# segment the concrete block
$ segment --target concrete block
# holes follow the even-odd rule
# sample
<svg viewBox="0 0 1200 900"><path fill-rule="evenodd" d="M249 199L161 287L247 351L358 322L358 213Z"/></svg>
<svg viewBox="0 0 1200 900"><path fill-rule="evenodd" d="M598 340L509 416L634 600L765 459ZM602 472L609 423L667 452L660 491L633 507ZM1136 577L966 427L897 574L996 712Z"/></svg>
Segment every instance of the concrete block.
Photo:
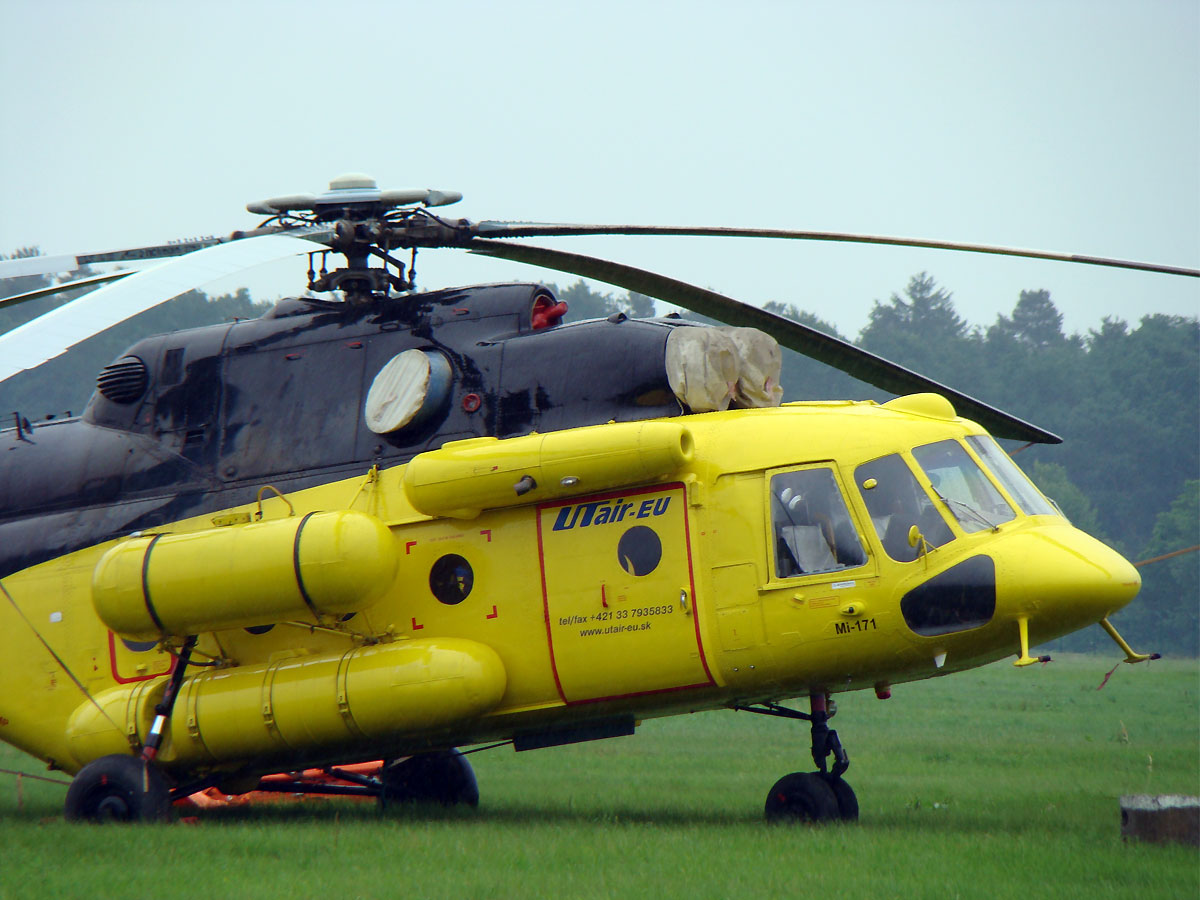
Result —
<svg viewBox="0 0 1200 900"><path fill-rule="evenodd" d="M1120 798L1121 814L1121 833L1124 840L1132 839L1159 843L1176 842L1200 847L1200 797L1180 795L1143 795L1124 795Z"/></svg>

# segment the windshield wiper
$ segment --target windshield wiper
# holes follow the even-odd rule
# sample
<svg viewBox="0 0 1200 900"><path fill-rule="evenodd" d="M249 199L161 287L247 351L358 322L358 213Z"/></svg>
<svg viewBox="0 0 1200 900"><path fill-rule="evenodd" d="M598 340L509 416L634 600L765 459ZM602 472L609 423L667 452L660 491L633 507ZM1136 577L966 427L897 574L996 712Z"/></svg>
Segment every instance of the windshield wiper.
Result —
<svg viewBox="0 0 1200 900"><path fill-rule="evenodd" d="M951 510L960 509L972 518L986 527L990 528L994 532L998 532L1000 528L998 524L990 520L980 511L971 505L963 501L952 498L947 498L935 490L935 493Z"/></svg>

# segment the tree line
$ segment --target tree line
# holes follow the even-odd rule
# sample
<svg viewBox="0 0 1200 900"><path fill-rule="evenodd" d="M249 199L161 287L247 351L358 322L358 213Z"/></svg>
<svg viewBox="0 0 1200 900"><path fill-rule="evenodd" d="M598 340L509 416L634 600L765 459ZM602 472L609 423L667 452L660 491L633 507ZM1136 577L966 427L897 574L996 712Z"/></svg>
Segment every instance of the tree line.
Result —
<svg viewBox="0 0 1200 900"><path fill-rule="evenodd" d="M866 325L852 340L824 320L789 303L769 302L765 307L927 375L1063 436L1063 445L1020 447L1014 458L1075 524L1109 544L1133 561L1148 559L1200 543L1200 322L1194 317L1147 314L1134 325L1111 317L1083 335L1064 333L1062 316L1046 290L1021 291L1010 314L988 325L970 324L957 313L951 293L922 272L886 301L875 301ZM245 290L211 299L197 290L147 312L81 344L73 352L0 384L0 416L18 412L31 421L81 411L94 387L96 373L137 339L148 335L263 314L269 304L256 304ZM1135 648L1196 656L1200 648L1200 553L1190 553L1144 567L1142 595L1113 619ZM890 399L890 395L822 364L785 350L782 380L786 399ZM568 321L621 313L633 316L654 315L653 300L637 293L602 293L579 281L564 287L550 286L569 305ZM69 299L60 295L0 308L0 334ZM1059 649L1109 651L1112 645L1098 627L1056 642ZM0 298L48 285L44 276L0 281ZM36 249L22 249L12 256L35 255Z"/></svg>

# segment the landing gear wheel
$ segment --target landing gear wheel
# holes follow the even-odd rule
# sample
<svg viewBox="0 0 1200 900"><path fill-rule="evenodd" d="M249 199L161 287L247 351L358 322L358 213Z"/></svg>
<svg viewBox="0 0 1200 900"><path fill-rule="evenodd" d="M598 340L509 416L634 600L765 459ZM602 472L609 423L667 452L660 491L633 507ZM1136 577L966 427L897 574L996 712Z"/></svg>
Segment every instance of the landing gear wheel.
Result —
<svg viewBox="0 0 1200 900"><path fill-rule="evenodd" d="M168 818L170 810L170 796L167 782L158 768L138 757L126 755L108 755L91 762L78 773L68 789L65 804L66 820L100 823L113 822L161 822Z"/></svg>
<svg viewBox="0 0 1200 900"><path fill-rule="evenodd" d="M839 819L838 799L833 789L820 773L792 773L778 780L768 794L765 805L765 816L768 822L794 822L819 823Z"/></svg>
<svg viewBox="0 0 1200 900"><path fill-rule="evenodd" d="M840 776L836 776L830 773L819 773L831 789L837 801L838 818L844 821L856 821L859 816L859 807L856 795L849 784Z"/></svg>
<svg viewBox="0 0 1200 900"><path fill-rule="evenodd" d="M472 767L457 749L416 755L403 760L386 764L380 773L382 790L379 796L380 804L385 807L391 803L438 803L444 806L464 804L475 808L479 801L479 791Z"/></svg>

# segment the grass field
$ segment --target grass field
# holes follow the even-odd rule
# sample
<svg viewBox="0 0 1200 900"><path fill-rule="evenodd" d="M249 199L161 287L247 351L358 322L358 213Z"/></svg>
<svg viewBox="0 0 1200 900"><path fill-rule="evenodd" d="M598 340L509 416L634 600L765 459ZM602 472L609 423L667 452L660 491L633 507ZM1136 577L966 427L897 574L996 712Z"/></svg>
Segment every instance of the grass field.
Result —
<svg viewBox="0 0 1200 900"><path fill-rule="evenodd" d="M1200 793L1200 667L1195 660L1121 666L1103 690L1095 690L1115 658L1066 657L1021 671L1005 663L948 678L898 687L887 703L866 694L842 696L835 724L852 757L847 778L858 792L863 818L854 826L770 827L762 822L762 803L773 780L789 771L809 769L807 725L726 711L647 722L631 737L519 754L506 747L472 756L483 797L479 810L377 812L373 804L333 800L208 812L195 827L91 827L61 822L62 787L25 781L20 810L13 776L0 776L0 897L491 898L589 897L710 898L804 897L989 898L1067 897L1194 898L1200 895L1200 856L1194 848L1121 842L1118 797L1130 793ZM40 772L36 763L8 748L0 752L0 767Z"/></svg>

